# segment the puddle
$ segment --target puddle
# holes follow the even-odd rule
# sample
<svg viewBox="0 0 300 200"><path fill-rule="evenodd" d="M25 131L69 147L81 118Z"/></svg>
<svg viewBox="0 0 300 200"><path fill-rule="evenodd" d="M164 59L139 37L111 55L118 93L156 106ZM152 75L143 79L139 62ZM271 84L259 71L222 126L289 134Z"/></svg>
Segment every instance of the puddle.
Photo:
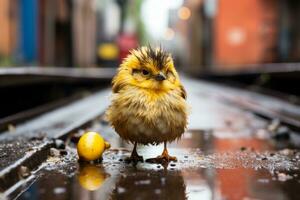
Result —
<svg viewBox="0 0 300 200"><path fill-rule="evenodd" d="M18 199L22 200L37 199L116 199L191 199L265 199L299 199L300 175L299 171L300 161L300 154L299 150L284 149L277 151L272 143L265 140L253 138L244 138L228 139L214 137L203 132L194 130L192 134L188 134L177 144L171 144L169 150L171 155L176 155L179 161L169 163L166 167L159 164L139 163L135 166L124 162L125 158L130 155L127 144L120 141L119 145L126 148L111 149L104 154L103 162L96 164L79 164L74 146L67 148L68 154L55 159L50 157L43 171L37 174L38 178ZM162 146L139 146L138 152L146 158L158 155L162 152Z"/></svg>

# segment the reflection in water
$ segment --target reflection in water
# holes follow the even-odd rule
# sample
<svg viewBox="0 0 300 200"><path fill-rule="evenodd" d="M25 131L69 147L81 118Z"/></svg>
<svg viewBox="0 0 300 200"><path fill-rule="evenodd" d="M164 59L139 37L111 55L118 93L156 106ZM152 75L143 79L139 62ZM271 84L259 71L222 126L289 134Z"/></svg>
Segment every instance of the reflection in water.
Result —
<svg viewBox="0 0 300 200"><path fill-rule="evenodd" d="M260 171L238 167L232 170L224 169L216 169L214 184L217 189L219 193L223 198L231 200L250 199L273 199L271 200L280 199L287 199L278 185L278 183L273 182L271 174L266 171ZM256 151L262 152L260 151L272 150L272 146L266 141L253 138L244 138L226 139L214 138L213 142L215 150L219 152L230 151L235 151L239 149L245 150ZM243 162L252 162L254 161L244 159ZM232 158L232 162L237 162L236 158ZM259 156L257 159L261 159Z"/></svg>
<svg viewBox="0 0 300 200"><path fill-rule="evenodd" d="M168 170L154 171L151 170L147 171L137 171L133 173L127 173L119 178L111 195L111 199L120 199L127 200L142 199L146 200L161 199L166 199L183 200L187 199L186 194L186 187L182 176L180 171L166 171Z"/></svg>
<svg viewBox="0 0 300 200"><path fill-rule="evenodd" d="M69 178L59 173L53 172L55 173L48 173L46 170L45 174L46 173L43 177L44 178L39 179L32 185L19 197L18 196L18 200L37 200L41 199L45 200L56 199L70 199L72 194L69 192L70 190Z"/></svg>
<svg viewBox="0 0 300 200"><path fill-rule="evenodd" d="M101 164L94 165L85 163L84 164L80 164L79 169L77 176L78 177L73 177L72 192L70 192L74 195L72 196L72 200L83 200L104 199L108 199L110 193L114 184L114 178L106 171L105 167Z"/></svg>
<svg viewBox="0 0 300 200"><path fill-rule="evenodd" d="M79 183L83 188L87 190L92 191L96 190L101 187L103 183L108 176L104 171L103 167L101 167L89 164L82 164L84 165L80 165L80 167L78 175L77 175Z"/></svg>

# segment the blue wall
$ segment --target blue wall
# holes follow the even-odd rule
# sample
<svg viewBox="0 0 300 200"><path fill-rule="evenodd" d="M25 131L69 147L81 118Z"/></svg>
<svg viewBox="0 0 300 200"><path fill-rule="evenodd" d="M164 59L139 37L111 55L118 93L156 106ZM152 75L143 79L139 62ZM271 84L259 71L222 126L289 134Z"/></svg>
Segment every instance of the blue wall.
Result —
<svg viewBox="0 0 300 200"><path fill-rule="evenodd" d="M20 32L19 41L20 49L20 57L22 61L22 62L29 63L35 62L37 59L37 48L38 32L37 34L38 28L38 22L37 18L38 10L37 0L20 0Z"/></svg>

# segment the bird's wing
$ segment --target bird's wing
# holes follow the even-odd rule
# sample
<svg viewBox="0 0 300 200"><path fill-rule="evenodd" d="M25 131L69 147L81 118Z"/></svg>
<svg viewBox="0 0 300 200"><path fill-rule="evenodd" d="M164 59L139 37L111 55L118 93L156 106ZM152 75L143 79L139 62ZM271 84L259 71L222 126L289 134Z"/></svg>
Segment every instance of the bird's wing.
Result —
<svg viewBox="0 0 300 200"><path fill-rule="evenodd" d="M113 79L112 84L112 89L113 93L117 93L125 86L125 82L123 81L121 81L123 80L117 77L119 76L115 76Z"/></svg>
<svg viewBox="0 0 300 200"><path fill-rule="evenodd" d="M179 84L181 85L178 87L180 87L181 95L185 100L187 97L186 91L183 85Z"/></svg>
<svg viewBox="0 0 300 200"><path fill-rule="evenodd" d="M112 89L113 93L119 93L117 92L121 89L120 84L113 83L115 84L112 85Z"/></svg>

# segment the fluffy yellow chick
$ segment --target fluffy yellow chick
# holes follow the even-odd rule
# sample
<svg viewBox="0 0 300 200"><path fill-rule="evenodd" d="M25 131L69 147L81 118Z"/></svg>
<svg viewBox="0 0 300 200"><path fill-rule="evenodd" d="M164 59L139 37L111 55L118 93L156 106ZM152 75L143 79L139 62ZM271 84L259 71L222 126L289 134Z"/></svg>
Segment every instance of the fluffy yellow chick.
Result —
<svg viewBox="0 0 300 200"><path fill-rule="evenodd" d="M133 150L129 160L134 162L143 161L143 157L138 155L136 148L138 143L146 145L164 143L164 149L162 155L148 161L163 162L165 161L178 160L174 157L169 155L167 149L167 142L171 142L181 137L185 130L187 123L187 114L186 93L184 88L175 69L171 55L159 48L154 49L150 47L142 47L136 50L131 51L130 55L123 61L119 68L117 73L113 79L112 86L113 93L111 103L106 113L106 117L112 126L121 138L134 144Z"/></svg>

